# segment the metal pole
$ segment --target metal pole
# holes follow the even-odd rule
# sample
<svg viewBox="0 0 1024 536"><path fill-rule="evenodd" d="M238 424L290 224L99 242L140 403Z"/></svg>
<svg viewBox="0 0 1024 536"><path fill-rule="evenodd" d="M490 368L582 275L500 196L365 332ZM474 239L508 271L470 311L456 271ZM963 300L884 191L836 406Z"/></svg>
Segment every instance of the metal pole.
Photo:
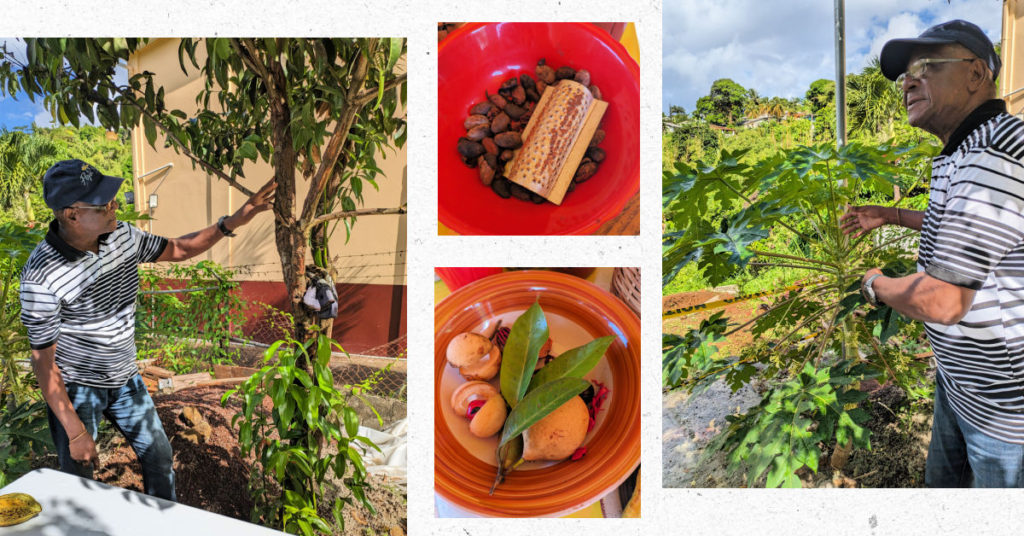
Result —
<svg viewBox="0 0 1024 536"><path fill-rule="evenodd" d="M836 120L836 139L837 147L842 148L847 143L846 128L846 99L845 76L845 31L844 0L835 0L834 4L835 32L836 73L835 88Z"/></svg>

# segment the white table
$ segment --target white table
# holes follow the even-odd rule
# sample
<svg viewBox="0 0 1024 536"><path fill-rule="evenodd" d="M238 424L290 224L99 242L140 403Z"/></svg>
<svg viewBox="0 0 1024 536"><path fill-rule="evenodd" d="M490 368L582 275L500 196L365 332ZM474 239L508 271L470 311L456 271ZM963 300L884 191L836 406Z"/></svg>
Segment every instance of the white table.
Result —
<svg viewBox="0 0 1024 536"><path fill-rule="evenodd" d="M257 525L135 492L49 469L37 469L23 476L0 490L0 494L19 492L31 494L42 506L42 513L23 524L0 528L0 536L56 535L77 536L131 536L186 535L195 536L211 534L232 535L279 535L284 533Z"/></svg>

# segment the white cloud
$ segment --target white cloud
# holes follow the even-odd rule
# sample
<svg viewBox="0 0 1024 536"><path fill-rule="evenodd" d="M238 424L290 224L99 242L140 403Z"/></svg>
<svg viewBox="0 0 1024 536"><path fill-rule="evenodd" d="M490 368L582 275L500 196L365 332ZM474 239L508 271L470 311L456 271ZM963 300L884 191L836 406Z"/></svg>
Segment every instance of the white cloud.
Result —
<svg viewBox="0 0 1024 536"><path fill-rule="evenodd" d="M33 120L34 124L39 127L52 127L57 126L52 115L43 107L39 105L37 110L34 115Z"/></svg>
<svg viewBox="0 0 1024 536"><path fill-rule="evenodd" d="M719 78L729 78L764 95L790 97L803 96L810 83L819 78L833 79L835 61L833 3L820 0L792 0L784 2L766 2L758 0L690 0L683 2L665 2L663 19L663 110L670 105L681 105L692 112L697 98L707 93L713 81ZM846 3L846 70L853 73L862 69L889 38L916 35L932 24L956 18L969 20L981 26L993 40L1000 40L1002 2L998 0L909 0L897 3L886 0L860 0Z"/></svg>

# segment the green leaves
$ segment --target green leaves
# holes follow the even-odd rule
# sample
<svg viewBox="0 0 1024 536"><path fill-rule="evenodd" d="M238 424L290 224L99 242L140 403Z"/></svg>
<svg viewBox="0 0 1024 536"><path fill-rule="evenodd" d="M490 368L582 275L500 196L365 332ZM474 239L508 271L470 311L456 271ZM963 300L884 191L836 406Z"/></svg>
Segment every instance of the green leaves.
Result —
<svg viewBox="0 0 1024 536"><path fill-rule="evenodd" d="M730 468L737 470L747 466L748 485L754 485L760 477L765 476L767 487L799 487L801 483L795 472L805 467L817 473L821 451L818 444L845 443L851 439L855 447L866 448L870 446L870 432L862 425L868 418L867 413L855 406L867 398L866 394L854 388L856 382L875 377L876 373L861 364L855 365L848 361L842 361L831 367L816 368L808 362L795 377L770 389L757 407L740 417L730 417L728 428L720 440L729 452Z"/></svg>
<svg viewBox="0 0 1024 536"><path fill-rule="evenodd" d="M523 443L522 435L528 428L589 387L591 383L583 378L600 360L615 337L605 336L564 352L537 372L534 371L540 348L548 339L549 332L544 314L537 302L515 320L505 344L500 373L501 392L512 408L505 421L502 435L497 452L498 466L492 492L502 482L506 474L522 461Z"/></svg>
<svg viewBox="0 0 1024 536"><path fill-rule="evenodd" d="M332 530L319 515L317 506L325 497L324 484L329 480L343 482L358 503L373 511L364 491L367 473L357 446L380 450L371 440L358 434L360 421L358 414L348 403L348 396L360 396L355 392L369 389L380 377L372 377L355 386L335 386L329 363L332 349L342 349L336 342L318 333L308 345L292 340L275 342L267 351L266 360L274 363L265 367L241 384L237 390L229 391L221 402L226 404L230 397L241 395L242 407L232 420L239 429L239 445L242 452L255 457L265 471L251 474L250 487L264 522L292 532L328 531ZM269 397L273 407L268 417L263 401ZM299 365L300 361L312 364L312 373ZM341 506L335 503L334 513L339 515ZM275 495L274 489L284 490L281 495Z"/></svg>
<svg viewBox="0 0 1024 536"><path fill-rule="evenodd" d="M529 309L517 318L512 327L503 351L500 375L500 390L507 403L514 409L526 393L537 361L540 348L550 336L545 316L537 301Z"/></svg>
<svg viewBox="0 0 1024 536"><path fill-rule="evenodd" d="M547 383L563 377L581 378L592 369L600 360L611 343L615 340L615 336L605 336L594 340L582 346L565 351L538 371L534 373L528 387L527 392Z"/></svg>
<svg viewBox="0 0 1024 536"><path fill-rule="evenodd" d="M566 402L581 393L590 386L590 382L581 378L574 378L568 377L558 379L542 385L530 391L509 414L506 420L499 446L507 443Z"/></svg>

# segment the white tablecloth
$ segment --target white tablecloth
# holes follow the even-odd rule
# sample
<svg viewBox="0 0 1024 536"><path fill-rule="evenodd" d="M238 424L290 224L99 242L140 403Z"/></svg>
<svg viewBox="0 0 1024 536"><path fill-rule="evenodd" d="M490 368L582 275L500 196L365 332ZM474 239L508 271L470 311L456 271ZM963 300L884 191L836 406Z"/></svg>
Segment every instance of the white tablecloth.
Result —
<svg viewBox="0 0 1024 536"><path fill-rule="evenodd" d="M221 535L279 535L284 533L224 516L49 469L37 469L23 476L0 490L0 494L19 492L31 494L42 506L42 513L21 525L0 528L0 536L26 535L65 536L147 536L170 535L180 536Z"/></svg>

